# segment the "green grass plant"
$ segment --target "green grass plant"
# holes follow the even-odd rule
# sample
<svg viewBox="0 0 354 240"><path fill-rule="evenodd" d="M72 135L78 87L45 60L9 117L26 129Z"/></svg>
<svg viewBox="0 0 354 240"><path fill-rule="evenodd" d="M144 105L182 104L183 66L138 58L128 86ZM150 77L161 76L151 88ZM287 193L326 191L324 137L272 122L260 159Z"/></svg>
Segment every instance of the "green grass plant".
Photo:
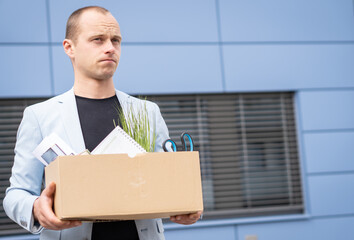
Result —
<svg viewBox="0 0 354 240"><path fill-rule="evenodd" d="M117 109L118 115L118 119L120 122L123 130L139 144L148 152L154 152L156 141L156 133L155 128L151 129L152 127L150 123L149 118L148 111L146 105L146 101L144 101L144 105L139 107L136 111L131 107L124 112L121 108ZM115 127L117 123L113 120Z"/></svg>

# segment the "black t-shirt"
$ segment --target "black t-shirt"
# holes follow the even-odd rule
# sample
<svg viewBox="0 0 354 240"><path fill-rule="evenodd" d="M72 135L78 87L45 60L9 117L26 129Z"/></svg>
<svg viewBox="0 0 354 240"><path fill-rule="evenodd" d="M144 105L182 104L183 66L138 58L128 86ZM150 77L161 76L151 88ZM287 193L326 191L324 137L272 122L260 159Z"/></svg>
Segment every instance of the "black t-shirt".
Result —
<svg viewBox="0 0 354 240"><path fill-rule="evenodd" d="M76 100L79 116L81 127L86 148L91 151L114 129L114 122L119 125L118 111L122 109L116 96L104 99L92 99L76 96ZM122 221L110 222L94 223L92 231L92 240L102 240L100 239L109 240L139 240L134 220Z"/></svg>

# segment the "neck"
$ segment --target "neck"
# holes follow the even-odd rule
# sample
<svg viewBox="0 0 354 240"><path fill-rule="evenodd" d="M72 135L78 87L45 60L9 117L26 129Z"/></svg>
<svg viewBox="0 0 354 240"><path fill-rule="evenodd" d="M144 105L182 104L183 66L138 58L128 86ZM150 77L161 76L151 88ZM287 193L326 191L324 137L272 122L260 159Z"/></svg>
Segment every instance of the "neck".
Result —
<svg viewBox="0 0 354 240"><path fill-rule="evenodd" d="M92 79L83 81L79 79L75 79L74 86L74 91L75 95L87 98L98 99L108 98L113 96L116 94L115 89L113 82L113 81L112 77L111 79L103 80L96 80Z"/></svg>

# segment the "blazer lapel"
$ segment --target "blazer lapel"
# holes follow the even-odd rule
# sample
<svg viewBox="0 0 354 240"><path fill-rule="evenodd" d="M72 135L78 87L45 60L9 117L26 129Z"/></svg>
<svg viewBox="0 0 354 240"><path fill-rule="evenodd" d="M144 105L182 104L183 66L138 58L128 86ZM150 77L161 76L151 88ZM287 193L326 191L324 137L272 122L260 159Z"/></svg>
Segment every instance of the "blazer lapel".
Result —
<svg viewBox="0 0 354 240"><path fill-rule="evenodd" d="M77 107L74 93L73 89L72 89L62 95L59 99L60 107L60 116L62 120L65 130L65 132L69 140L70 145L77 154L81 152L85 149L85 146L81 128Z"/></svg>
<svg viewBox="0 0 354 240"><path fill-rule="evenodd" d="M121 106L124 113L128 113L126 112L130 109L131 105L131 101L129 100L130 96L120 91L116 90L116 95Z"/></svg>

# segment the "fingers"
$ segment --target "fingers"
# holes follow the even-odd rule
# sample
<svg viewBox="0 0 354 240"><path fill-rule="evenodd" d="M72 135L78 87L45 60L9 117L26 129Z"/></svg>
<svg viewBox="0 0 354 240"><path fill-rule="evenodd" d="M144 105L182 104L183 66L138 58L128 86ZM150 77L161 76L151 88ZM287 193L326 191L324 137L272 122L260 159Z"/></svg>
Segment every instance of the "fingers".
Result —
<svg viewBox="0 0 354 240"><path fill-rule="evenodd" d="M55 192L56 186L54 182L52 182L43 190L42 195L46 195L45 196L50 198L54 198L54 194Z"/></svg>
<svg viewBox="0 0 354 240"><path fill-rule="evenodd" d="M59 220L55 215L53 216L48 218L44 218L41 224L44 227L48 229L55 230L59 230L76 227L81 225L82 223L79 221L65 221Z"/></svg>
<svg viewBox="0 0 354 240"><path fill-rule="evenodd" d="M55 230L60 230L68 228L76 227L81 225L81 222L79 221L64 221L57 218L52 209L53 208L49 208L45 207L43 210L42 214L40 217L39 221L44 228Z"/></svg>
<svg viewBox="0 0 354 240"><path fill-rule="evenodd" d="M202 211L199 211L196 213L181 215L179 215L170 217L170 219L171 221L179 224L188 225L192 224L198 221L199 220L202 213Z"/></svg>
<svg viewBox="0 0 354 240"><path fill-rule="evenodd" d="M202 212L203 211L198 211L197 213L193 213L189 215L190 220L191 219L194 219L199 220L201 218Z"/></svg>
<svg viewBox="0 0 354 240"><path fill-rule="evenodd" d="M53 207L55 188L55 183L51 182L43 191L41 195L38 199L36 199L33 206L33 210L34 218L44 227L48 229L54 230L58 230L75 227L82 225L81 221L63 221L57 218L53 211Z"/></svg>

